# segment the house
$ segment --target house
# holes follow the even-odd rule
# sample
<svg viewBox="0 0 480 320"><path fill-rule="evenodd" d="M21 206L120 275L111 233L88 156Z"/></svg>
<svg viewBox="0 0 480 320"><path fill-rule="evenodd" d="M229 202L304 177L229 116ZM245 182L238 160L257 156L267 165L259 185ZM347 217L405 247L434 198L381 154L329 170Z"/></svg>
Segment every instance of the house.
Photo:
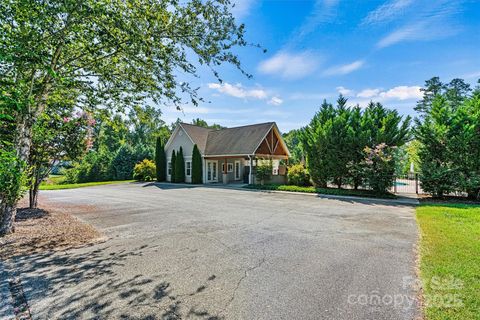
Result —
<svg viewBox="0 0 480 320"><path fill-rule="evenodd" d="M265 123L215 130L184 123L179 123L165 146L167 161L167 181L171 181L171 161L172 151L178 152L181 146L185 161L185 171L186 182L191 182L192 166L192 153L194 145L196 144L202 156L203 178L203 183L214 183L218 182L229 183L239 182L248 183L255 183L255 166L265 160L272 161L272 182L285 183L286 166L281 164L281 160L287 161L290 154L277 126L274 122Z"/></svg>

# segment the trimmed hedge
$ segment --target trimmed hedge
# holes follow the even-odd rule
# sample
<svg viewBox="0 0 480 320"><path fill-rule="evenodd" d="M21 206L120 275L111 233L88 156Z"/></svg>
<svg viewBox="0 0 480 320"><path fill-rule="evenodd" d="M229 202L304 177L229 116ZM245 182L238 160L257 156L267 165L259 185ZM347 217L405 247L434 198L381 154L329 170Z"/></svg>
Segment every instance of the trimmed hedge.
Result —
<svg viewBox="0 0 480 320"><path fill-rule="evenodd" d="M196 144L195 144L193 148L192 155L192 183L195 184L201 184L203 181L202 158L200 153Z"/></svg>
<svg viewBox="0 0 480 320"><path fill-rule="evenodd" d="M358 196L363 197L368 197L385 198L394 199L398 198L393 194L389 193L384 193L380 194L370 190L358 190L348 189L326 188L305 187L292 185L285 185L271 184L261 185L255 184L257 185L247 185L243 187L249 189L280 191L297 192L312 193L328 195Z"/></svg>

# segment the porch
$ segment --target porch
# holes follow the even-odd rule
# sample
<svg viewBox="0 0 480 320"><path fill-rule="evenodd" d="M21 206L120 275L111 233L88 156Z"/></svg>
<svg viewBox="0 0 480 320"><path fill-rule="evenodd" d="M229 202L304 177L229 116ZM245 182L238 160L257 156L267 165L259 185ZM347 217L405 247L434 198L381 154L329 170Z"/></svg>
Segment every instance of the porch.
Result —
<svg viewBox="0 0 480 320"><path fill-rule="evenodd" d="M283 156L261 155L246 155L242 156L207 157L204 157L204 183L241 184L253 184L257 183L256 178L256 167L263 161L272 161L272 168L271 179L267 182L282 184L286 183L286 166L288 163L288 157ZM285 163L281 163L283 159Z"/></svg>

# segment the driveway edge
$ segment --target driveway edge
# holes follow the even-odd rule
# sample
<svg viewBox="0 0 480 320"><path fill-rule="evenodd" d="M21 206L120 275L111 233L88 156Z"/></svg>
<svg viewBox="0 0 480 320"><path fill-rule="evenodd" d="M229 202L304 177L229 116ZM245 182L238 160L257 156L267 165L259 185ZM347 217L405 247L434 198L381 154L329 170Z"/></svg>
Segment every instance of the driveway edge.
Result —
<svg viewBox="0 0 480 320"><path fill-rule="evenodd" d="M9 283L9 276L6 270L4 263L0 261L0 319L12 320L16 318L13 308L12 297L10 292Z"/></svg>
<svg viewBox="0 0 480 320"><path fill-rule="evenodd" d="M299 192L284 191L276 190L266 190L250 189L238 187L230 187L230 189L236 189L240 190L260 192L267 193L278 193L299 195L310 196L326 199L351 200L356 201L379 202L389 204L417 205L419 204L419 199L409 198L405 197L397 199L386 199L370 197L351 196L335 195L329 195L313 193Z"/></svg>

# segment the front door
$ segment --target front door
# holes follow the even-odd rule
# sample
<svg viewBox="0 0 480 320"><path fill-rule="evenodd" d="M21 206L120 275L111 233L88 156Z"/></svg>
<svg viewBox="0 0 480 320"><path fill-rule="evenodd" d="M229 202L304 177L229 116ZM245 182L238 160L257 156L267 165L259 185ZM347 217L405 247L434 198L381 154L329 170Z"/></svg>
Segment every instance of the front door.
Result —
<svg viewBox="0 0 480 320"><path fill-rule="evenodd" d="M240 180L240 161L235 161L234 174L235 172L235 180Z"/></svg>
<svg viewBox="0 0 480 320"><path fill-rule="evenodd" d="M208 160L206 161L207 171L207 183L216 182L218 182L218 161L216 160Z"/></svg>

